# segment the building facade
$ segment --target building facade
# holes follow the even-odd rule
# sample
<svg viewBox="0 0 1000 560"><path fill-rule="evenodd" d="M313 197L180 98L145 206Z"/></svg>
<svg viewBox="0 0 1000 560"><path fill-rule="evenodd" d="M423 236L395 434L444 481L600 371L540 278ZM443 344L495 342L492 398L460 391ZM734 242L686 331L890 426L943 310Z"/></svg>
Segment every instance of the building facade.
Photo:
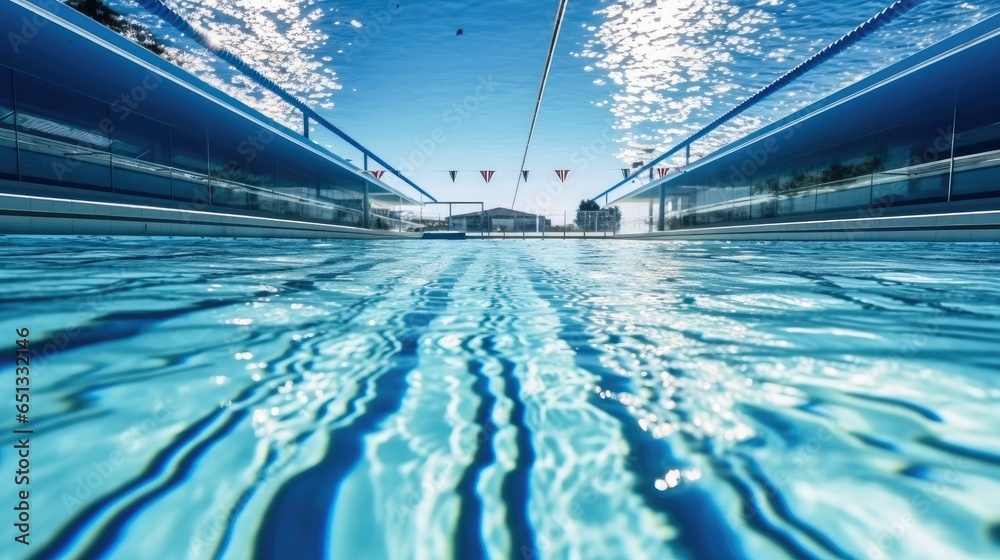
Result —
<svg viewBox="0 0 1000 560"><path fill-rule="evenodd" d="M0 47L0 233L301 236L366 237L396 233L405 228L383 216L376 232L370 213L371 207L418 203L414 194L396 190L326 150L58 2L17 0L0 4L0 33L5 39Z"/></svg>
<svg viewBox="0 0 1000 560"><path fill-rule="evenodd" d="M542 216L506 208L499 207L478 212L457 215L450 217L451 229L456 231L473 232L537 232L544 231L551 226L551 221Z"/></svg>
<svg viewBox="0 0 1000 560"><path fill-rule="evenodd" d="M1000 61L1000 16L987 20L670 174L617 199L615 203L653 203L659 210L653 237L702 239L959 240L1000 240L1000 75L995 69Z"/></svg>

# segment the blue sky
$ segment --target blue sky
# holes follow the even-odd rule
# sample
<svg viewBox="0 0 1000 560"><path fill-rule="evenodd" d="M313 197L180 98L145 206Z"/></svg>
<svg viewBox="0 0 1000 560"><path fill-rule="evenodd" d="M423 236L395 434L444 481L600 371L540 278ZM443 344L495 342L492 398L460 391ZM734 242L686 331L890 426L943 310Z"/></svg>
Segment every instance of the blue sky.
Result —
<svg viewBox="0 0 1000 560"><path fill-rule="evenodd" d="M511 205L558 1L519 0L464 2L447 0L179 0L167 3L282 85L314 103L318 111L396 166L439 199L483 201L488 207ZM570 0L525 169L532 173L521 189L516 208L559 215L620 180L622 167L665 150L888 5L890 0ZM694 156L704 155L750 131L1000 11L994 1L927 2L695 146ZM299 118L247 83L236 73L135 7L117 0L111 3L157 29L161 37L184 53L186 69L282 121L297 125ZM327 133L315 131L312 138L360 164L358 153ZM566 185L558 183L554 169L571 169ZM477 173L483 168L497 172L488 186ZM446 171L460 171L454 184Z"/></svg>

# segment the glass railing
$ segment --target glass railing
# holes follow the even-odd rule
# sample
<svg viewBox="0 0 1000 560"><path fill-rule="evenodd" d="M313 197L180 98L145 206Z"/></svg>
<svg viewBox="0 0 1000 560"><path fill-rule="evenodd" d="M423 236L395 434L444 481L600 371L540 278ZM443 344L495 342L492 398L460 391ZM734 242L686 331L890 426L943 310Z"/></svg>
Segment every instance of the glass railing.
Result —
<svg viewBox="0 0 1000 560"><path fill-rule="evenodd" d="M955 158L954 163L952 194L952 200L960 200L1000 196L1000 150L997 150Z"/></svg>
<svg viewBox="0 0 1000 560"><path fill-rule="evenodd" d="M736 189L720 187L714 189L710 187L700 188L702 192L712 190L712 197L721 197L720 193L729 192L728 197L666 213L665 217L667 229L678 229L692 226L747 222L756 220L807 215L858 209L877 209L881 211L894 206L943 202L949 200L949 177L951 177L951 200L991 197L1000 197L1000 150L955 158L952 176L952 160L948 159L893 169L783 192L763 192L750 195L735 196Z"/></svg>
<svg viewBox="0 0 1000 560"><path fill-rule="evenodd" d="M376 230L404 232L419 232L432 230L427 225L418 221L404 219L404 215L409 217L410 213L373 206L370 215L370 228Z"/></svg>
<svg viewBox="0 0 1000 560"><path fill-rule="evenodd" d="M246 210L264 214L357 227L363 226L363 213L361 209L350 208L318 198L307 198L259 186L248 185L174 167L126 157L84 146L20 132L16 137L20 155L20 176L26 181L73 187L150 198L150 203L156 204L156 199L180 202L183 209L200 210L216 207ZM391 220L391 228L409 232L416 224Z"/></svg>

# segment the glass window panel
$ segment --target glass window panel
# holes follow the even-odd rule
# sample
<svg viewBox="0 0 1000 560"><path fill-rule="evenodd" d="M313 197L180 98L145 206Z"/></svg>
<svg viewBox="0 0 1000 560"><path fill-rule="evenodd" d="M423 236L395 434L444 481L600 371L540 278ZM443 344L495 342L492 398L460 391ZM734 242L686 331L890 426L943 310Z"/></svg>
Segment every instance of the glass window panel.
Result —
<svg viewBox="0 0 1000 560"><path fill-rule="evenodd" d="M201 209L210 205L211 201L208 178L208 147L207 138L204 133L195 133L172 127L169 131L170 138L171 188L173 199L191 203L194 209Z"/></svg>
<svg viewBox="0 0 1000 560"><path fill-rule="evenodd" d="M170 160L172 167L204 175L208 174L208 164L207 155L208 145L206 135L202 133L194 133L176 128L170 128Z"/></svg>
<svg viewBox="0 0 1000 560"><path fill-rule="evenodd" d="M983 83L981 87L962 91L959 98L956 119L955 159L952 192L952 200L959 200L1000 196L1000 80L992 79Z"/></svg>
<svg viewBox="0 0 1000 560"><path fill-rule="evenodd" d="M171 173L169 165L170 130L166 125L131 112L125 114L124 119L113 118L111 130L112 146L113 184L115 192L119 193L162 198L171 198Z"/></svg>
<svg viewBox="0 0 1000 560"><path fill-rule="evenodd" d="M256 192L251 199L249 191L246 187L250 172L245 162L240 157L234 148L225 143L213 140L210 142L209 155L210 179L213 204L233 208L247 208L256 209L268 206L266 202L261 200Z"/></svg>
<svg viewBox="0 0 1000 560"><path fill-rule="evenodd" d="M20 152L20 168L22 179L75 187L103 190L111 190L110 147L108 108L104 103L18 72L15 77L18 141Z"/></svg>
<svg viewBox="0 0 1000 560"><path fill-rule="evenodd" d="M139 161L115 157L113 164L113 171L114 191L118 193L143 196L149 196L168 199L172 197L171 178L171 173L169 168L154 165Z"/></svg>
<svg viewBox="0 0 1000 560"><path fill-rule="evenodd" d="M260 151L255 155L246 159L249 172L249 180L251 185L263 188L270 190L274 190L278 185L277 177L278 171L277 160L273 149L269 150L265 149Z"/></svg>
<svg viewBox="0 0 1000 560"><path fill-rule="evenodd" d="M984 155L963 161L961 166L956 161L952 198L958 200L1000 196L1000 157Z"/></svg>
<svg viewBox="0 0 1000 560"><path fill-rule="evenodd" d="M782 194L778 196L776 203L776 213L780 216L815 212L816 208L816 197L814 189L801 189L796 191Z"/></svg>
<svg viewBox="0 0 1000 560"><path fill-rule="evenodd" d="M107 104L81 94L18 72L16 76L16 83L18 106L18 130L27 134L67 143L76 147L107 151L111 148L108 133L111 126L111 121Z"/></svg>
<svg viewBox="0 0 1000 560"><path fill-rule="evenodd" d="M986 84L981 88L977 88L973 91L964 91L958 101L956 124L955 155L959 157L994 151L1000 151L1000 100L1000 87L995 84Z"/></svg>
<svg viewBox="0 0 1000 560"><path fill-rule="evenodd" d="M733 221L747 221L751 219L751 188L748 183L747 185L734 187L733 192Z"/></svg>
<svg viewBox="0 0 1000 560"><path fill-rule="evenodd" d="M774 217L777 211L776 207L777 195L779 184L779 177L775 172L771 171L756 173L752 178L751 194L752 198L751 207L751 218L755 220L760 219L766 219Z"/></svg>
<svg viewBox="0 0 1000 560"><path fill-rule="evenodd" d="M168 126L159 122L131 112L126 114L124 118L112 117L111 122L112 153L126 158L164 165L170 164L170 131Z"/></svg>
<svg viewBox="0 0 1000 560"><path fill-rule="evenodd" d="M884 208L909 204L947 201L952 135L953 104L949 102L926 112L921 119L875 134L875 152L880 159L872 181L872 207Z"/></svg>
<svg viewBox="0 0 1000 560"><path fill-rule="evenodd" d="M17 153L15 141L15 121L13 95L12 71L8 68L0 66L0 177L11 179L16 179L18 174L17 163Z"/></svg>

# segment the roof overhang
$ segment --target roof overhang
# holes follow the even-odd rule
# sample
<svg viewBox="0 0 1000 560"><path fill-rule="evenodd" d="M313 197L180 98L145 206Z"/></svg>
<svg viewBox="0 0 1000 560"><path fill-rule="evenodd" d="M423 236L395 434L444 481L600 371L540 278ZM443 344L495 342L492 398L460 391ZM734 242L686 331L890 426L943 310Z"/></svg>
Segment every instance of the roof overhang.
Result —
<svg viewBox="0 0 1000 560"><path fill-rule="evenodd" d="M329 173L358 188L368 182L370 197L420 205L419 195L404 192L382 181L301 135L97 23L60 2L49 0L0 2L0 33L5 38L24 37L13 49L0 49L0 63L20 71L64 86L109 103L117 101L138 89L143 97L136 111L146 116L173 125L179 111L183 111L187 120L196 123L211 123L212 130L245 128L247 124L273 137L274 146L280 151L291 151L311 159L318 158L329 164ZM24 35L27 28L30 38Z"/></svg>
<svg viewBox="0 0 1000 560"><path fill-rule="evenodd" d="M979 23L750 134L694 162L609 201L608 205L623 202L645 202L658 199L660 185L669 190L689 188L684 176L712 169L722 171L744 162L756 152L773 142L781 146L781 154L768 149L764 151L782 158L792 158L838 142L838 138L849 138L861 123L870 128L881 122L902 122L909 115L918 115L932 94L945 94L963 86L997 80L995 67L1000 46L1000 14ZM794 133L795 143L781 139Z"/></svg>

